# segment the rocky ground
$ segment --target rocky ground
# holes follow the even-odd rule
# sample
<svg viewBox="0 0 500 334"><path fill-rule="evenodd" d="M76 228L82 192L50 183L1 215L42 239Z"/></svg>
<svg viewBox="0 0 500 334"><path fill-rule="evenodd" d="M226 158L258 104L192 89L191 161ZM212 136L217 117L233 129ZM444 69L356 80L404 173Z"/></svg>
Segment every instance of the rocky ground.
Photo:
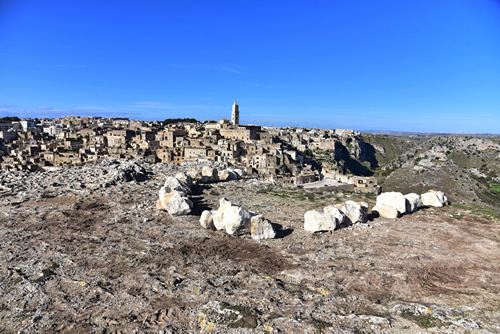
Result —
<svg viewBox="0 0 500 334"><path fill-rule="evenodd" d="M354 194L312 193L296 188L281 188L253 179L240 180L195 186L191 197L196 206L192 215L173 218L155 207L159 189L166 177L189 167L106 161L96 166L72 167L45 173L1 173L0 181L0 332L75 332L258 333L495 333L500 331L500 222L496 216L487 216L476 207L452 206L425 210L397 219L372 218L368 223L338 229L334 233L310 234L303 230L303 215L308 210L346 201L363 199L373 206L375 199ZM256 241L247 236L237 237L202 228L197 220L204 209L217 209L220 197L226 197L234 204L263 215L275 224L279 239Z"/></svg>

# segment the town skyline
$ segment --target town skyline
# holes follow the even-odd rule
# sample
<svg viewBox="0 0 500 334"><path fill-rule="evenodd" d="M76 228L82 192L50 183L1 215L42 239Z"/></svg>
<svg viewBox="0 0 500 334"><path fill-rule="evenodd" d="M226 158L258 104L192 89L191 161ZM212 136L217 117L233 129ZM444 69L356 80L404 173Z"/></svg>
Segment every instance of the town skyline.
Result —
<svg viewBox="0 0 500 334"><path fill-rule="evenodd" d="M299 2L255 2L248 4L223 1L209 4L197 1L175 4L152 1L146 5L117 2L74 2L65 4L54 1L40 3L35 1L7 2L0 4L0 116L55 118L66 115L120 117L149 121L170 118L195 118L201 121L225 118L235 96L241 106L241 123L269 126L316 128L348 128L360 131L389 131L439 133L497 133L500 126L500 50L499 3L494 1L456 1L405 3L363 1L355 4L319 1L312 6Z"/></svg>

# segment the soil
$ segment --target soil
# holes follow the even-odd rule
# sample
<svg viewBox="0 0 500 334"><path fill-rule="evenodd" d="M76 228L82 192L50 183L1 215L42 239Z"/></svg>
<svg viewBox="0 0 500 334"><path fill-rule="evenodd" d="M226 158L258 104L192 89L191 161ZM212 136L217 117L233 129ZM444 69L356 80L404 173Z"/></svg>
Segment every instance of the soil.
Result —
<svg viewBox="0 0 500 334"><path fill-rule="evenodd" d="M80 194L73 192L52 197L27 196L20 203L11 196L0 197L0 332L54 332L77 333L87 332L242 333L425 333L500 332L500 221L480 217L465 209L452 206L424 210L396 219L373 218L369 223L340 228L333 233L311 234L303 230L303 215L307 210L348 200L364 200L373 206L374 198L353 194L310 194L305 189L282 188L254 180L239 180L195 187L192 197L196 205L193 215L173 218L154 207L164 175L153 175L145 182L124 182ZM198 221L202 209L217 209L219 199L224 196L234 203L269 218L279 231L277 239L256 241L247 236L235 237L202 228Z"/></svg>

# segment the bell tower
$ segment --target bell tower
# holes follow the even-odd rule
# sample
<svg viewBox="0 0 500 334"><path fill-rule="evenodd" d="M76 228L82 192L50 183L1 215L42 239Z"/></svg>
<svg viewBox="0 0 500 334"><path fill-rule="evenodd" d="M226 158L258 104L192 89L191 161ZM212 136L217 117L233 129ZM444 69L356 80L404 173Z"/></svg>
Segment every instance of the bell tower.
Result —
<svg viewBox="0 0 500 334"><path fill-rule="evenodd" d="M237 103L236 98L232 107L231 121L232 125L238 126L239 124L239 107Z"/></svg>

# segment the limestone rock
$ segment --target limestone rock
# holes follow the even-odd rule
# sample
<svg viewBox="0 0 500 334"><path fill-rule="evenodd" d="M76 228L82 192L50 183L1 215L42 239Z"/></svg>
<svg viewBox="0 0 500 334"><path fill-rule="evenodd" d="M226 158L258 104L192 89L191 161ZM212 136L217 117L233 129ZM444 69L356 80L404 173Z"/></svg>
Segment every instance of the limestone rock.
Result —
<svg viewBox="0 0 500 334"><path fill-rule="evenodd" d="M185 193L176 191L168 193L165 187L161 187L159 195L159 199L157 202L157 208L168 211L168 213L174 216L186 215L190 213L193 206L192 201L185 197Z"/></svg>
<svg viewBox="0 0 500 334"><path fill-rule="evenodd" d="M397 210L400 216L401 215L406 213L406 200L402 193L396 192L386 192L377 196L376 203L377 208L386 207L391 207ZM379 213L380 215L380 210ZM390 217L385 217L388 218Z"/></svg>
<svg viewBox="0 0 500 334"><path fill-rule="evenodd" d="M173 192L169 192L166 187L161 187L159 191L159 200L157 203L157 208L160 209L166 210L166 204L170 198L171 198L177 195L178 196L183 197L187 195L183 192L179 192L175 191Z"/></svg>
<svg viewBox="0 0 500 334"><path fill-rule="evenodd" d="M221 198L219 202L219 208L213 215L213 222L216 229L220 230L225 228L224 222L225 224L224 218L225 210L227 210L230 206L231 208L231 202L225 198Z"/></svg>
<svg viewBox="0 0 500 334"><path fill-rule="evenodd" d="M422 205L423 206L441 207L447 204L448 202L446 195L442 192L441 191L429 190L428 192L421 195Z"/></svg>
<svg viewBox="0 0 500 334"><path fill-rule="evenodd" d="M229 172L229 170L226 169L218 171L218 180L221 181L226 181L230 179Z"/></svg>
<svg viewBox="0 0 500 334"><path fill-rule="evenodd" d="M193 169L189 169L186 174L192 178L192 180L200 181L202 176L201 171L199 169L191 168Z"/></svg>
<svg viewBox="0 0 500 334"><path fill-rule="evenodd" d="M193 206L193 204L191 200L190 200L186 197L174 196L167 202L167 206L166 208L169 213L173 216L177 216L186 215L190 213Z"/></svg>
<svg viewBox="0 0 500 334"><path fill-rule="evenodd" d="M227 169L228 171L228 175L230 180L236 180L240 178L239 174L238 174L232 169Z"/></svg>
<svg viewBox="0 0 500 334"><path fill-rule="evenodd" d="M105 168L107 176L107 183L114 184L124 182L136 181L138 182L146 180L148 178L148 174L143 166L138 163L134 161L124 161L114 160L103 160L100 165Z"/></svg>
<svg viewBox="0 0 500 334"><path fill-rule="evenodd" d="M210 167L206 166L202 168L201 175L201 182L205 183L217 181L218 174L217 169Z"/></svg>
<svg viewBox="0 0 500 334"><path fill-rule="evenodd" d="M220 212L219 211L213 216L215 228L220 229L224 228L228 234L233 235L241 235L247 233L249 229L251 217L255 215L249 211L236 206L231 206Z"/></svg>
<svg viewBox="0 0 500 334"><path fill-rule="evenodd" d="M312 233L320 231L333 231L336 226L338 221L335 217L328 213L323 212L323 213L313 210L309 210L304 215L304 229L307 231Z"/></svg>
<svg viewBox="0 0 500 334"><path fill-rule="evenodd" d="M219 201L219 209L215 212L222 212L228 208L232 206L232 203L228 200L225 198L221 198Z"/></svg>
<svg viewBox="0 0 500 334"><path fill-rule="evenodd" d="M244 174L243 170L239 169L234 169L233 171L236 175L237 179L239 179L243 177L244 175Z"/></svg>
<svg viewBox="0 0 500 334"><path fill-rule="evenodd" d="M331 205L333 206L328 206L323 209L324 212L336 218L339 225L342 224L346 223L348 218L345 215L337 206L335 206Z"/></svg>
<svg viewBox="0 0 500 334"><path fill-rule="evenodd" d="M208 210L204 210L201 215L200 220L200 224L205 228L215 230L215 226L213 220L213 212Z"/></svg>
<svg viewBox="0 0 500 334"><path fill-rule="evenodd" d="M251 218L250 226L250 230L251 236L254 240L269 239L275 238L276 234L273 228L271 223L261 215L258 215Z"/></svg>
<svg viewBox="0 0 500 334"><path fill-rule="evenodd" d="M390 206L380 205L376 205L372 210L373 212L377 212L378 213L380 217L389 218L397 218L401 215L400 214L396 208Z"/></svg>
<svg viewBox="0 0 500 334"><path fill-rule="evenodd" d="M204 211L200 219L201 226L210 225L210 216L213 223L213 227L218 230L225 230L227 234L234 235L241 235L249 233L252 235L252 238L257 240L261 239L274 238L276 234L270 222L261 215L258 216L254 213L237 206L233 206L231 202L224 198L220 199L220 205L217 211L210 212L208 211Z"/></svg>
<svg viewBox="0 0 500 334"><path fill-rule="evenodd" d="M406 203L407 207L406 213L410 213L415 212L419 210L422 204L421 197L417 194L415 193L405 194L404 196L407 201Z"/></svg>
<svg viewBox="0 0 500 334"><path fill-rule="evenodd" d="M188 187L191 187L193 184L193 178L186 173L180 172L175 175L175 178Z"/></svg>
<svg viewBox="0 0 500 334"><path fill-rule="evenodd" d="M367 203L363 202L346 201L346 202L337 206L337 207L345 216L348 219L347 222L352 224L361 223L367 223L368 206L369 207Z"/></svg>
<svg viewBox="0 0 500 334"><path fill-rule="evenodd" d="M191 192L190 187L183 183L181 181L174 177L167 177L167 178L164 185L165 191L169 193L174 191L186 193L187 194Z"/></svg>

